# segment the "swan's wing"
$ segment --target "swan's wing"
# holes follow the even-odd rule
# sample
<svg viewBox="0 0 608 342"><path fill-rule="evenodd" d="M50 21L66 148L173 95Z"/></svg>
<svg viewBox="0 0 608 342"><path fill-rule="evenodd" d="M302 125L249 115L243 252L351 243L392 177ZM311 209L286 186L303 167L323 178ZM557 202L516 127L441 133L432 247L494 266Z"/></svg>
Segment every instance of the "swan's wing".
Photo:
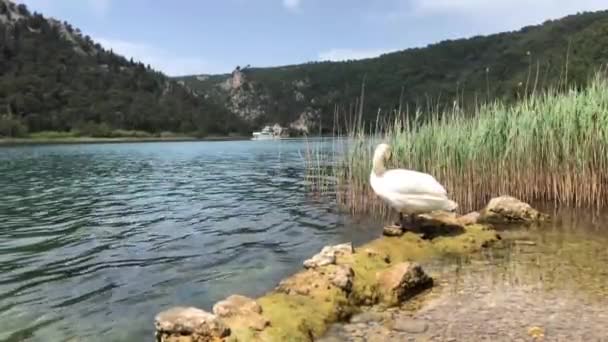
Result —
<svg viewBox="0 0 608 342"><path fill-rule="evenodd" d="M447 191L434 177L428 174L410 170L398 169L393 169L385 172L382 176L383 190L404 194L423 194L443 197L447 197Z"/></svg>

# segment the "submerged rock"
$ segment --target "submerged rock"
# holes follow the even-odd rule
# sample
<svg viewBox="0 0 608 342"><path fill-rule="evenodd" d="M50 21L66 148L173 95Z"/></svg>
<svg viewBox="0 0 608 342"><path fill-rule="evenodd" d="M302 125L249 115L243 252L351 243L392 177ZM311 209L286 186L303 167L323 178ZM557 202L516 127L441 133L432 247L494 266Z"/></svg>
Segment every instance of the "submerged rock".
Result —
<svg viewBox="0 0 608 342"><path fill-rule="evenodd" d="M433 279L427 275L419 264L411 262L403 262L395 265L377 275L378 285L385 304L392 305L396 305L426 289L433 285Z"/></svg>
<svg viewBox="0 0 608 342"><path fill-rule="evenodd" d="M213 312L216 316L226 320L230 326L237 326L249 328L260 331L262 330L270 324L269 320L262 316L262 308L257 302L250 298L239 295L232 295L227 298L217 303L213 307Z"/></svg>
<svg viewBox="0 0 608 342"><path fill-rule="evenodd" d="M368 324L374 322L380 322L384 320L386 315L383 314L378 312L368 311L354 316L350 319L350 323L353 324L357 324L361 323Z"/></svg>
<svg viewBox="0 0 608 342"><path fill-rule="evenodd" d="M321 252L315 255L311 258L306 260L303 264L305 268L314 268L321 267L334 264L336 263L336 257L339 255L353 254L353 248L352 243L346 243L333 246L327 246L322 249Z"/></svg>
<svg viewBox="0 0 608 342"><path fill-rule="evenodd" d="M181 342L194 341L198 342L215 341L221 341L226 337L230 335L230 329L217 317L212 314L194 307L176 307L159 313L155 318L156 340L159 342Z"/></svg>
<svg viewBox="0 0 608 342"><path fill-rule="evenodd" d="M544 221L548 219L547 215L539 212L528 204L510 196L500 196L502 197L493 198L481 212L478 220L480 223L501 224L526 223L532 223Z"/></svg>
<svg viewBox="0 0 608 342"><path fill-rule="evenodd" d="M420 334L426 332L428 328L428 324L422 320L418 320L410 318L399 318L390 323L390 327L394 330L399 332L403 332L413 334Z"/></svg>

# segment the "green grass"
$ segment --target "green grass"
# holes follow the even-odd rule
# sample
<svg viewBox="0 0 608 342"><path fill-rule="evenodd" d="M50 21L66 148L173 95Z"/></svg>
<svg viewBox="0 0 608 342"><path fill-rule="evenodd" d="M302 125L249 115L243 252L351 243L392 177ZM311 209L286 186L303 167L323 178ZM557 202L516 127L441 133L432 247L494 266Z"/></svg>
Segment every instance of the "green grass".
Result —
<svg viewBox="0 0 608 342"><path fill-rule="evenodd" d="M382 140L393 146L393 161L390 166L420 170L434 175L448 190L451 197L459 203L462 212L481 208L492 196L511 195L526 201L548 201L560 205L583 207L591 206L599 208L608 205L608 80L600 71L585 88L558 92L554 89L532 94L514 105L507 106L500 102L481 105L473 113L466 113L455 107L448 111L433 113L425 123L418 124L421 115L399 115L389 123L380 122L369 132L356 124L346 132L350 140L347 149L324 179L333 178L332 186L336 186L339 203L353 213L386 212L386 208L372 192L368 182L371 166L371 157L376 144ZM330 187L317 175L311 179L316 189ZM308 159L309 176L319 173L317 164Z"/></svg>

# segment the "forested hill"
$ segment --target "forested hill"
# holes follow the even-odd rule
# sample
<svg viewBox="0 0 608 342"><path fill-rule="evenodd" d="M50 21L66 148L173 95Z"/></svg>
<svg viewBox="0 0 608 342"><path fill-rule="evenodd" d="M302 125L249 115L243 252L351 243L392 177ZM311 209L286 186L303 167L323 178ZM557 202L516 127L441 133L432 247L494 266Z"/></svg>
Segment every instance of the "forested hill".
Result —
<svg viewBox="0 0 608 342"><path fill-rule="evenodd" d="M382 116L401 105L405 108L423 107L431 100L452 105L458 91L466 102L472 103L475 98L482 100L487 97L511 100L526 90L530 91L536 82L538 88L556 84L560 79L584 85L590 74L608 60L608 11L601 11L574 15L512 32L442 42L422 48L410 49L364 60L341 62L316 62L305 64L271 68L242 67L227 75L199 75L179 78L202 96L207 96L228 110L251 122L288 124L298 120L296 124L315 122L321 116L325 127L332 127L334 105L341 104L348 109L360 93L362 80L366 79L364 114L368 120L375 120L379 108Z"/></svg>
<svg viewBox="0 0 608 342"><path fill-rule="evenodd" d="M40 14L29 12L25 5L17 5L6 0L0 0L0 137L23 135L27 132L50 131L78 131L85 135L106 136L117 130L138 130L156 133L167 131L204 135L213 133L224 134L241 130L246 133L248 128L223 108L203 99L175 81L143 64L128 60L105 49L67 23L46 18Z"/></svg>

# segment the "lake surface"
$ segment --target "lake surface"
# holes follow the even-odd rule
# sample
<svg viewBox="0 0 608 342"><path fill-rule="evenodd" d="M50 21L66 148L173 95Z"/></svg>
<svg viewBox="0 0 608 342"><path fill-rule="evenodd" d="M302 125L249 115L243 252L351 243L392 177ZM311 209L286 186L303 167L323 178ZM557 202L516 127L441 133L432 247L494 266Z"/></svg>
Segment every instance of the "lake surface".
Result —
<svg viewBox="0 0 608 342"><path fill-rule="evenodd" d="M279 141L188 142L1 147L0 152L0 341L150 341L153 336L153 317L159 311L175 305L192 305L210 310L213 303L233 293L255 296L271 289L282 278L301 268L302 261L326 245L348 241L363 242L380 234L380 225L372 222L356 222L335 212L332 203L311 199L305 192L303 156L308 145L301 140ZM331 141L315 142L320 149L331 149Z"/></svg>

